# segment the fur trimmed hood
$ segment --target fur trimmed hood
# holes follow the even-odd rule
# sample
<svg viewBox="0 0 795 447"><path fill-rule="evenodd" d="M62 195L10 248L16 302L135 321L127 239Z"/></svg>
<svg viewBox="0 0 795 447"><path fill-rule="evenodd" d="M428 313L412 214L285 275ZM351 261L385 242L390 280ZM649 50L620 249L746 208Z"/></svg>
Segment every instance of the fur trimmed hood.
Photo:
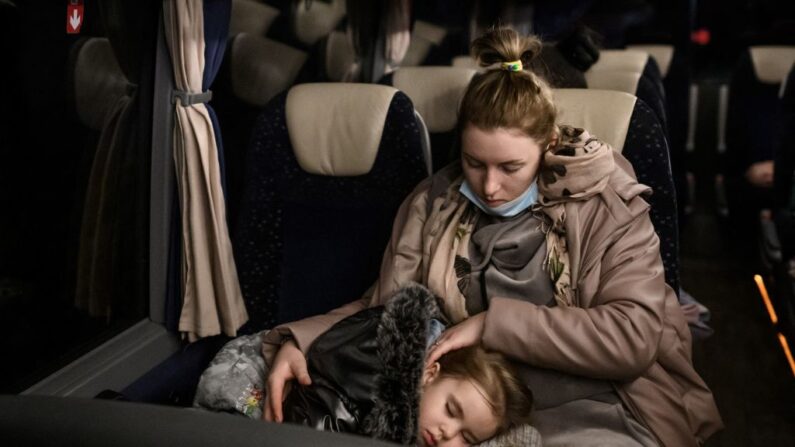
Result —
<svg viewBox="0 0 795 447"><path fill-rule="evenodd" d="M436 297L426 288L417 284L411 284L395 292L386 305L365 309L340 321L316 339L307 353L307 364L312 386L293 388L284 403L285 421L305 425L325 431L352 432L402 444L414 444L416 440L422 374L433 319L442 319Z"/></svg>
<svg viewBox="0 0 795 447"><path fill-rule="evenodd" d="M428 289L417 284L411 284L395 293L386 306L377 329L378 356L383 368L375 379L375 406L363 423L362 432L376 438L404 444L415 444L418 430L419 406L421 391L421 383L431 331L430 320L442 318L436 298Z"/></svg>

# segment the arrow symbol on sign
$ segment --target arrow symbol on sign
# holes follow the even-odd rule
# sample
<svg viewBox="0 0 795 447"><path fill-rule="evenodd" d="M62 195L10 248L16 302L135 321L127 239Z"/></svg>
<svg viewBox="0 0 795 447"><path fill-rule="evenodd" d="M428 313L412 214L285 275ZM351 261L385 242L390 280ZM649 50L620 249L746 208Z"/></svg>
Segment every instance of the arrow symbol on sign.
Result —
<svg viewBox="0 0 795 447"><path fill-rule="evenodd" d="M81 21L81 17L79 15L77 10L73 10L73 15L72 15L69 20L71 28L76 31L79 26Z"/></svg>

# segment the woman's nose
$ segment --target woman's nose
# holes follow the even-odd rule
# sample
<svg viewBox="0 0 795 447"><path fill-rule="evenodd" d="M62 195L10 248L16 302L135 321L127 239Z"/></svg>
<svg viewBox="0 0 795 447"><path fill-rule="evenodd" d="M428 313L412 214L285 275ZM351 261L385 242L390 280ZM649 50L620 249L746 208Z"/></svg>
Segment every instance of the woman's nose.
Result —
<svg viewBox="0 0 795 447"><path fill-rule="evenodd" d="M498 176L495 174L490 172L485 175L484 180L483 190L484 194L487 198L492 197L499 191L500 187Z"/></svg>

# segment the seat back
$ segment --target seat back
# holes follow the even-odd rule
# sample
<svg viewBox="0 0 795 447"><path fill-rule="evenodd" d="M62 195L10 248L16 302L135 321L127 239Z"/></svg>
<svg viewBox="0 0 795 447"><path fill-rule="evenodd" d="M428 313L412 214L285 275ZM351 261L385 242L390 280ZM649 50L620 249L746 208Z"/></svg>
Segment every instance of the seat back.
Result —
<svg viewBox="0 0 795 447"><path fill-rule="evenodd" d="M671 156L672 167L679 200L680 220L686 216L685 209L689 196L686 169L686 153L688 145L688 133L694 134L690 128L695 128L695 119L696 95L693 95L693 103L691 107L691 80L689 56L685 51L675 50L674 45L629 45L626 49L646 52L655 60L662 78L665 95L665 111Z"/></svg>
<svg viewBox="0 0 795 447"><path fill-rule="evenodd" d="M345 0L333 0L326 2L321 1L305 2L294 2L293 27L294 34L299 41L305 45L310 46L314 44L334 30L346 15L345 8Z"/></svg>
<svg viewBox="0 0 795 447"><path fill-rule="evenodd" d="M321 47L319 54L320 62L323 66L321 77L324 81L341 82L349 71L356 61L356 54L352 43L344 32L338 31L333 31L320 43Z"/></svg>
<svg viewBox="0 0 795 447"><path fill-rule="evenodd" d="M660 250L665 272L666 282L678 293L679 283L678 233L676 196L671 173L668 149L663 129L654 113L642 100L623 92L588 89L555 89L554 93L555 101L560 113L559 122L585 128L593 135L609 143L631 162L639 182L653 188L653 193L648 199L651 206L651 220L660 239Z"/></svg>
<svg viewBox="0 0 795 447"><path fill-rule="evenodd" d="M307 60L307 53L276 41L251 34L243 33L235 36L230 43L229 55L231 88L237 98L249 104L257 106L264 106L278 93L287 89L295 82L298 75Z"/></svg>
<svg viewBox="0 0 795 447"><path fill-rule="evenodd" d="M651 58L647 52L636 50L601 50L599 58L585 74L589 88L623 91L634 95L643 100L655 113L663 126L667 137L667 117L665 109L665 93L659 68L655 60ZM637 75L637 83L632 82Z"/></svg>
<svg viewBox="0 0 795 447"><path fill-rule="evenodd" d="M264 37L273 23L281 14L278 9L255 0L232 0L231 14L229 26L229 37L242 33L246 33L255 36Z"/></svg>
<svg viewBox="0 0 795 447"><path fill-rule="evenodd" d="M438 48L443 42L448 34L447 30L439 26L423 21L419 20L415 22L412 32L410 44L406 54L400 64L403 67L412 67L422 65L428 58L434 48Z"/></svg>
<svg viewBox="0 0 795 447"><path fill-rule="evenodd" d="M473 69L451 67L432 67L405 67L386 77L385 82L392 85L406 94L412 101L416 109L426 124L431 139L432 167L434 171L439 170L451 161L451 153L455 137L455 131L459 106L468 85L476 73Z"/></svg>
<svg viewBox="0 0 795 447"><path fill-rule="evenodd" d="M776 125L780 86L795 60L795 47L768 47L752 47L742 55L733 71L730 86L725 139L727 146L727 174L731 177L742 177L747 167L753 163L773 159L773 143L771 138Z"/></svg>
<svg viewBox="0 0 795 447"><path fill-rule="evenodd" d="M628 45L626 50L643 52L652 57L656 62L660 71L660 74L664 80L667 76L674 57L674 47L671 45Z"/></svg>
<svg viewBox="0 0 795 447"><path fill-rule="evenodd" d="M245 186L234 240L235 256L244 297L251 319L242 332L252 332L283 322L323 313L360 297L376 278L397 208L405 197L426 174L419 131L411 102L404 94L391 87L380 85L334 83L330 84L302 84L273 99L257 118L246 160Z"/></svg>
<svg viewBox="0 0 795 447"><path fill-rule="evenodd" d="M234 231L241 194L245 156L254 122L261 108L279 93L286 90L294 84L308 57L305 52L261 36L241 32L230 39L218 80L213 87L213 106L219 118L219 123L224 142L224 166L227 201L227 216L230 227L230 231Z"/></svg>
<svg viewBox="0 0 795 447"><path fill-rule="evenodd" d="M642 51L624 50L617 50L605 49L600 51L599 58L591 67L589 71L626 71L638 73L643 73L649 60L648 54Z"/></svg>

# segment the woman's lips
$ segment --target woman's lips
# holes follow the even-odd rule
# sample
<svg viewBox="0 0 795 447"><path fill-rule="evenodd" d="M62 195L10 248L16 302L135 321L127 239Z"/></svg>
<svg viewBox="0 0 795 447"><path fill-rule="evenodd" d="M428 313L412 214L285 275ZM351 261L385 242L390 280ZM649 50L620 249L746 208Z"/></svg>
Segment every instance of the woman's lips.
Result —
<svg viewBox="0 0 795 447"><path fill-rule="evenodd" d="M498 206L506 202L505 200L499 200L501 199L493 200L487 200L488 199L484 200L484 202L486 205L493 208Z"/></svg>
<svg viewBox="0 0 795 447"><path fill-rule="evenodd" d="M424 442L426 446L432 447L436 445L436 441L434 437L427 431L429 430L424 430L423 432Z"/></svg>

